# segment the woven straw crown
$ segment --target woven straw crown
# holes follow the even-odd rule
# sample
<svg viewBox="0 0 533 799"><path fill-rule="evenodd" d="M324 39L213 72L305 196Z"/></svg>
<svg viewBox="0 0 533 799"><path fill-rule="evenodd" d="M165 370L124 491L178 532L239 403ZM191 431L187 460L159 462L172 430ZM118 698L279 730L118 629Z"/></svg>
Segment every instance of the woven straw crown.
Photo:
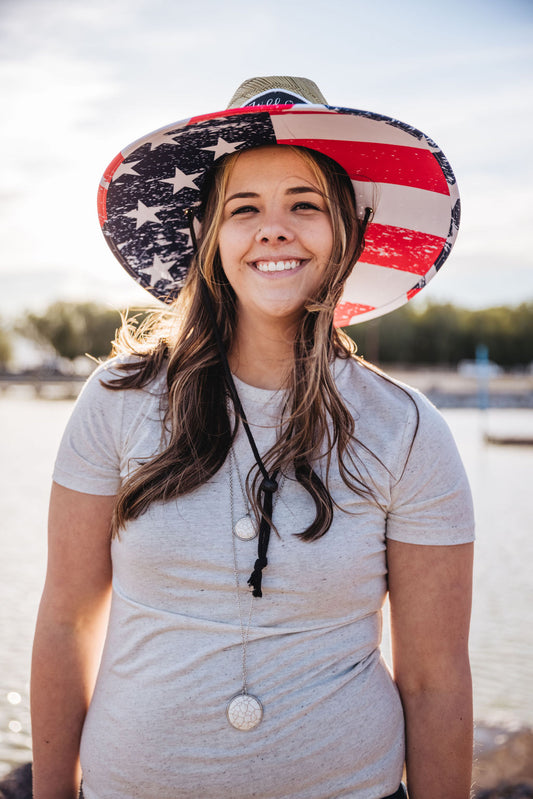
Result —
<svg viewBox="0 0 533 799"><path fill-rule="evenodd" d="M238 108L247 106L251 99L261 94L279 89L295 94L311 104L327 105L327 102L316 84L307 78L285 76L254 77L245 81L240 85L228 104L228 108Z"/></svg>

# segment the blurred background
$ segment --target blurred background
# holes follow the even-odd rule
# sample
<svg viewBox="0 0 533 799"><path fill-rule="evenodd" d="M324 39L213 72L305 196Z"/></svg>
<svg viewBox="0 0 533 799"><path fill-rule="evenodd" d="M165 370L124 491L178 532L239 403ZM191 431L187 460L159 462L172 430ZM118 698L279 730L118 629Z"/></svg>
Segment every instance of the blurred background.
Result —
<svg viewBox="0 0 533 799"><path fill-rule="evenodd" d="M533 480L533 168L531 160L533 108L533 3L529 0L366 1L356 0L270 0L266 3L165 0L0 0L0 79L2 110L0 132L0 479L0 774L31 757L27 686L33 627L46 564L46 509L51 471L61 432L83 380L95 365L86 355L106 357L122 310L144 308L148 296L119 267L100 234L96 211L96 193L101 173L120 150L146 132L197 114L223 109L239 83L254 75L291 74L313 78L330 103L387 114L418 127L441 145L458 178L463 211L459 237L447 264L420 296L388 317L349 329L363 356L425 392L441 408L454 433L472 483L478 523L478 549L471 644L477 721L533 725L533 593L529 571L533 550L529 496Z"/></svg>

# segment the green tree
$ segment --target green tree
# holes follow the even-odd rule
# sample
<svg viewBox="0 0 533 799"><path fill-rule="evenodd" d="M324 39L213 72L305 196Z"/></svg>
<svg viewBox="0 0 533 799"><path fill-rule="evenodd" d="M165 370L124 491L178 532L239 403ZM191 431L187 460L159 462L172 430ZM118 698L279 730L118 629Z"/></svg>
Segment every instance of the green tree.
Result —
<svg viewBox="0 0 533 799"><path fill-rule="evenodd" d="M350 327L345 330L357 345L358 353L370 362L396 362L409 363L413 362L415 345L415 330L414 319L415 313L410 306L406 305L392 313L378 319Z"/></svg>
<svg viewBox="0 0 533 799"><path fill-rule="evenodd" d="M4 327L0 326L0 370L5 371L12 357L12 346L10 334Z"/></svg>
<svg viewBox="0 0 533 799"><path fill-rule="evenodd" d="M116 330L120 323L120 315L118 311L105 308L91 302L83 303L55 302L43 314L27 313L17 326L18 332L42 345L50 345L59 356L71 360L86 354L96 357L103 357L109 354Z"/></svg>
<svg viewBox="0 0 533 799"><path fill-rule="evenodd" d="M384 317L347 328L347 332L357 344L359 353L372 362L385 364L398 364L455 366L463 359L474 359L478 345L486 345L491 360L506 368L533 363L533 303L525 303L517 307L496 307L473 311L446 304L432 304L419 308L407 305Z"/></svg>

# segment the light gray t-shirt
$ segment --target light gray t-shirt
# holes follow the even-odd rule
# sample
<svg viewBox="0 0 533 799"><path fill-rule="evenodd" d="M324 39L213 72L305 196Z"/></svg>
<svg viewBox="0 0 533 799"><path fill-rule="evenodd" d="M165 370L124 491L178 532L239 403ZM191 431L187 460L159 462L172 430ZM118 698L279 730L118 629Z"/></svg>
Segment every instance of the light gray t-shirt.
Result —
<svg viewBox="0 0 533 799"><path fill-rule="evenodd" d="M113 596L109 627L97 684L84 727L81 748L85 799L198 799L201 795L218 799L334 799L376 799L394 792L400 782L404 757L404 721L398 691L380 654L381 610L386 594L386 538L410 543L452 545L473 540L473 517L469 487L453 439L442 417L424 397L409 388L409 394L352 359L335 363L336 383L355 419L360 468L379 502L362 498L346 487L334 461L329 481L331 495L338 505L330 531L310 544L294 537L314 519L314 506L309 496L289 474L277 495L273 518L279 535L272 532L263 580L263 598L251 600L246 583L256 558L257 541L235 540L244 628L253 601L247 652L248 689L264 704L264 718L257 728L246 732L233 729L226 719L226 704L242 687L242 639L233 555L232 517L244 516L246 507L235 469L230 477L231 458L207 484L180 499L155 503L139 518L130 522L112 544ZM100 368L84 388L65 432L53 476L62 485L88 494L115 494L126 474L161 448L161 396L165 390L164 374L145 390L108 391L99 381L109 373ZM260 451L264 453L275 441L282 394L235 382ZM243 482L254 461L242 425L234 447Z"/></svg>

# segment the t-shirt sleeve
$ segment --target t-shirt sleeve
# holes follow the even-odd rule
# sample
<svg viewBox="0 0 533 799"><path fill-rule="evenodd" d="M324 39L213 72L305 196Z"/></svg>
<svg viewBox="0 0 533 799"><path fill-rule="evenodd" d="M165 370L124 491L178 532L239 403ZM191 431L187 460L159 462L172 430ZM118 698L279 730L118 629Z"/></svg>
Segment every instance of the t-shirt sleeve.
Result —
<svg viewBox="0 0 533 799"><path fill-rule="evenodd" d="M103 495L115 495L120 486L121 441L124 391L109 390L100 382L111 377L105 367L99 367L88 380L78 398L64 432L59 448L53 473L54 481L65 487L84 493Z"/></svg>
<svg viewBox="0 0 533 799"><path fill-rule="evenodd" d="M413 441L412 426L405 443L408 456L397 480L393 481L390 505L387 518L387 537L401 542L428 545L453 545L474 541L474 516L471 492L465 470L451 432L441 414L423 397L415 399L419 410L419 421L417 431Z"/></svg>

